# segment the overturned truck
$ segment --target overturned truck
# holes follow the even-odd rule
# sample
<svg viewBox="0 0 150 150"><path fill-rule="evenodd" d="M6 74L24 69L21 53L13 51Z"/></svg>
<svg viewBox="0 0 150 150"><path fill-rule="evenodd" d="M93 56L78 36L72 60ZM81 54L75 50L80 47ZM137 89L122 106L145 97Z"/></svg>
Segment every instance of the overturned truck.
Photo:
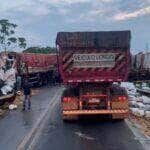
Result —
<svg viewBox="0 0 150 150"><path fill-rule="evenodd" d="M126 81L128 77L130 70L131 63L130 44L131 35L130 31L103 31L101 32L61 32L57 34L56 44L57 46L58 59L59 71L63 80L64 85L66 85L66 89L62 95L61 101L62 111L62 116L63 120L77 120L80 116L95 115L106 115L110 116L114 119L123 119L127 117L129 113L128 104L128 98L125 90L119 86L112 83Z"/></svg>
<svg viewBox="0 0 150 150"><path fill-rule="evenodd" d="M57 59L57 55L55 54L43 54L27 53L20 53L20 59L26 64L27 72L27 77L30 84L30 85L35 86L40 86L45 85L49 82L52 82L52 79L55 74L56 70Z"/></svg>

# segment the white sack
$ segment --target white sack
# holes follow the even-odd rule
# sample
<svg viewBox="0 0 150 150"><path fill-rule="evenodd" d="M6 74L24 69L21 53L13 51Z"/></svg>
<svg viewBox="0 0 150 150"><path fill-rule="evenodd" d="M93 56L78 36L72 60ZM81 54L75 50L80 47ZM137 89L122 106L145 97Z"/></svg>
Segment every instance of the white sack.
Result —
<svg viewBox="0 0 150 150"><path fill-rule="evenodd" d="M146 111L145 113L145 117L148 118L150 118L150 111Z"/></svg>
<svg viewBox="0 0 150 150"><path fill-rule="evenodd" d="M131 112L135 115L141 117L145 115L145 111L143 110L138 109L140 108L130 108Z"/></svg>
<svg viewBox="0 0 150 150"><path fill-rule="evenodd" d="M134 108L138 108L138 103L135 101L129 101L129 106Z"/></svg>
<svg viewBox="0 0 150 150"><path fill-rule="evenodd" d="M143 103L146 104L150 104L150 98L149 98L146 96L142 96L139 98L143 99Z"/></svg>
<svg viewBox="0 0 150 150"><path fill-rule="evenodd" d="M2 93L2 94L6 95L8 92L12 92L13 89L15 85L16 81L16 76L15 78L16 70L12 68L10 69L5 72L1 69L0 70L0 79L3 80L5 85L0 89Z"/></svg>
<svg viewBox="0 0 150 150"><path fill-rule="evenodd" d="M145 110L146 108L144 104L140 102L137 102L138 108L141 110Z"/></svg>
<svg viewBox="0 0 150 150"><path fill-rule="evenodd" d="M129 95L128 97L129 101L138 101L138 98L134 96Z"/></svg>
<svg viewBox="0 0 150 150"><path fill-rule="evenodd" d="M145 106L145 110L148 111L150 111L150 104L146 104Z"/></svg>

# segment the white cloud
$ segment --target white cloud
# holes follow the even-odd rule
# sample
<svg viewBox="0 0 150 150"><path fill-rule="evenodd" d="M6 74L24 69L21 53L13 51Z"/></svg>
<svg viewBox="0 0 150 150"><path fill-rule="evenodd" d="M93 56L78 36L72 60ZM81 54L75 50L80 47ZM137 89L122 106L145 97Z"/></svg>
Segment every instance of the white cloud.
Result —
<svg viewBox="0 0 150 150"><path fill-rule="evenodd" d="M50 11L47 5L44 4L46 3L37 3L36 0L28 1L30 0L6 0L2 2L1 1L3 0L0 0L0 12L1 14L5 13L10 12L10 13L16 11L14 12L25 13L31 15L41 16L43 15L47 15L51 12Z"/></svg>
<svg viewBox="0 0 150 150"><path fill-rule="evenodd" d="M53 4L59 4L64 3L69 4L78 3L82 3L89 2L92 0L40 0L42 3L43 1L46 2Z"/></svg>
<svg viewBox="0 0 150 150"><path fill-rule="evenodd" d="M36 0L43 3L45 3L50 4L54 6L58 6L59 5L64 6L72 4L75 4L80 3L78 4L83 3L92 2L92 0Z"/></svg>
<svg viewBox="0 0 150 150"><path fill-rule="evenodd" d="M120 12L122 13L116 14L113 18L114 20L118 20L118 21L122 20L126 20L139 17L140 16L147 15L145 14L150 14L150 6L143 8L130 13L124 12Z"/></svg>
<svg viewBox="0 0 150 150"><path fill-rule="evenodd" d="M105 10L99 9L95 9L97 10L92 10L86 13L84 13L80 14L80 16L76 18L73 19L72 17L70 20L70 18L66 21L69 23L82 22L83 20L83 22L87 21L90 22L94 22L98 17L100 20L101 16L102 18L105 12Z"/></svg>
<svg viewBox="0 0 150 150"><path fill-rule="evenodd" d="M57 11L57 13L61 14L59 15L64 15L64 16L68 14L71 10L68 8L59 8Z"/></svg>
<svg viewBox="0 0 150 150"><path fill-rule="evenodd" d="M75 4L87 3L91 3L91 7L93 5L101 4L102 2L104 3L108 3L114 1L112 0L78 0L4 0L6 1L0 0L0 12L1 14L4 13L16 11L16 12L18 11L24 13L30 14L31 15L35 15L40 16L38 15L44 16L42 15L47 15L51 12L49 7L56 7L59 13L64 15L67 14L68 10L67 7L72 4L72 5Z"/></svg>
<svg viewBox="0 0 150 150"><path fill-rule="evenodd" d="M77 4L84 3L90 3L88 2L93 3L97 3L98 1L98 3L102 2L107 3L114 1L115 0L40 0L38 1L42 2L46 3L44 2L55 5L61 4L60 5Z"/></svg>
<svg viewBox="0 0 150 150"><path fill-rule="evenodd" d="M17 10L16 8L17 11L25 13L29 15L39 16L43 16L47 15L51 12L49 8L48 7L48 6L41 4L32 4L27 7L28 6L24 5L23 6L18 8Z"/></svg>

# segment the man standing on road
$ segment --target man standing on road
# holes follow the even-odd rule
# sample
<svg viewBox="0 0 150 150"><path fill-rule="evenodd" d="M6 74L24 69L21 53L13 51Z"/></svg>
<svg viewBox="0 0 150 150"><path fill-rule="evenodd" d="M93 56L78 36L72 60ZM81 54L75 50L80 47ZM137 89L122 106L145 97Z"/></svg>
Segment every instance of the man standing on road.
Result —
<svg viewBox="0 0 150 150"><path fill-rule="evenodd" d="M31 106L30 98L31 94L31 90L27 79L26 79L23 85L23 92L24 96L23 105L23 109L21 110L25 110L26 108L26 104L29 111Z"/></svg>

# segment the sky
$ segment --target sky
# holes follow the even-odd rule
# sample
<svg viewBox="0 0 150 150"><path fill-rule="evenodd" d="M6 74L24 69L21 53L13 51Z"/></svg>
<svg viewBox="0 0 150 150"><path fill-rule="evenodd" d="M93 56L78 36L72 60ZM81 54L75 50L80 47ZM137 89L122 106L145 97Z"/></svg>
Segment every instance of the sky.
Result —
<svg viewBox="0 0 150 150"><path fill-rule="evenodd" d="M145 50L149 47L150 50L150 0L0 0L0 19L8 19L12 22L18 25L17 31L17 35L25 37L27 41L28 46L55 46L55 41L57 32L62 31L98 31L121 30L131 30L132 36L131 44L131 48L133 52L139 52Z"/></svg>

